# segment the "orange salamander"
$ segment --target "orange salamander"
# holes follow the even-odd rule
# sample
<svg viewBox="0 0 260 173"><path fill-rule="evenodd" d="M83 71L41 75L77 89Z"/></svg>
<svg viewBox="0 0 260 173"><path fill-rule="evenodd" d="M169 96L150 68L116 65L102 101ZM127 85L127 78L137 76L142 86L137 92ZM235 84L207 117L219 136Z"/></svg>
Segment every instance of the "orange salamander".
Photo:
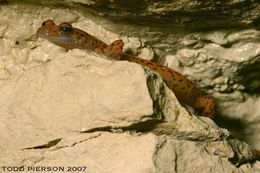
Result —
<svg viewBox="0 0 260 173"><path fill-rule="evenodd" d="M89 34L84 31L77 28L73 28L71 24L65 22L57 25L51 20L47 20L41 24L43 25L37 30L37 36L44 38L51 42L68 50L73 49L79 49L90 50L95 52L117 60L126 60L130 62L135 62L156 72L161 75L163 79L167 85L175 94L178 100L190 106L196 110L196 111L201 112L201 115L213 119L215 111L215 104L214 99L210 96L202 96L199 90L190 80L179 73L167 67L151 61L135 57L130 55L124 54L122 52L124 44L122 40L117 40L109 45L106 44L97 38Z"/></svg>

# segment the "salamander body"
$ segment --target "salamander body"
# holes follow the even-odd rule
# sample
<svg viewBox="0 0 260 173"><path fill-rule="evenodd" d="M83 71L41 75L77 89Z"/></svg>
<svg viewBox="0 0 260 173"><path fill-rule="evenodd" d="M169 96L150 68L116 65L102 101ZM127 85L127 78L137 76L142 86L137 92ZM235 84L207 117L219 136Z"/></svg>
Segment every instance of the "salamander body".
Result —
<svg viewBox="0 0 260 173"><path fill-rule="evenodd" d="M125 54L122 52L124 44L122 40L117 40L108 45L103 42L97 38L88 34L85 31L72 27L72 25L68 23L63 23L56 25L52 20L48 20L43 22L41 27L37 31L37 36L44 38L51 42L68 50L73 49L81 49L93 51L99 54L102 54L111 58L118 60L126 60L130 62L134 62L150 69L156 72L161 75L163 79L168 86L175 94L178 100L192 107L199 112L201 112L201 115L206 117L213 118L215 111L215 104L214 99L210 96L202 96L199 90L189 79L177 72L165 66L159 64L155 62L151 61Z"/></svg>

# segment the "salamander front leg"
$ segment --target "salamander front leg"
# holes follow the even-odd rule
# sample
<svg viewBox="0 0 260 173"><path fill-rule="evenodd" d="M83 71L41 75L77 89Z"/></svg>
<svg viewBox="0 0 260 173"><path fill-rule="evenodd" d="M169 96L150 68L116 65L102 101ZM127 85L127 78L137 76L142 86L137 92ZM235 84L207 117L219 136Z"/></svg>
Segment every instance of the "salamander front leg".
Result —
<svg viewBox="0 0 260 173"><path fill-rule="evenodd" d="M117 40L113 42L104 49L104 54L109 57L115 59L120 60L122 55L122 52L124 44L122 40Z"/></svg>

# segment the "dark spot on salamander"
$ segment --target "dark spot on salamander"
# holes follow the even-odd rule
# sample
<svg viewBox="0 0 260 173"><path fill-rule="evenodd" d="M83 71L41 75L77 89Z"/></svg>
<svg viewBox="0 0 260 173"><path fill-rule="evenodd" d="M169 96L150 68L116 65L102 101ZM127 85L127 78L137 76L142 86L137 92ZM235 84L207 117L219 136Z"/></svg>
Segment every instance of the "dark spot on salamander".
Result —
<svg viewBox="0 0 260 173"><path fill-rule="evenodd" d="M81 38L82 37L86 36L84 34L80 34Z"/></svg>
<svg viewBox="0 0 260 173"><path fill-rule="evenodd" d="M20 43L17 39L15 42L15 45L19 45Z"/></svg>
<svg viewBox="0 0 260 173"><path fill-rule="evenodd" d="M168 72L172 74L174 73L169 69L168 68Z"/></svg>
<svg viewBox="0 0 260 173"><path fill-rule="evenodd" d="M154 70L159 70L155 67L153 67Z"/></svg>
<svg viewBox="0 0 260 173"><path fill-rule="evenodd" d="M144 63L145 61L141 59L141 60L139 61Z"/></svg>
<svg viewBox="0 0 260 173"><path fill-rule="evenodd" d="M199 114L203 114L202 113L204 110L204 108L197 108L196 110Z"/></svg>
<svg viewBox="0 0 260 173"><path fill-rule="evenodd" d="M190 85L188 83L187 87L190 88Z"/></svg>
<svg viewBox="0 0 260 173"><path fill-rule="evenodd" d="M146 65L150 65L148 64L153 65L153 63L149 62L147 62Z"/></svg>
<svg viewBox="0 0 260 173"><path fill-rule="evenodd" d="M182 82L183 80L184 79L179 79L179 82Z"/></svg>
<svg viewBox="0 0 260 173"><path fill-rule="evenodd" d="M186 88L184 87L180 88L183 90Z"/></svg>
<svg viewBox="0 0 260 173"><path fill-rule="evenodd" d="M79 34L77 30L75 33L78 34Z"/></svg>

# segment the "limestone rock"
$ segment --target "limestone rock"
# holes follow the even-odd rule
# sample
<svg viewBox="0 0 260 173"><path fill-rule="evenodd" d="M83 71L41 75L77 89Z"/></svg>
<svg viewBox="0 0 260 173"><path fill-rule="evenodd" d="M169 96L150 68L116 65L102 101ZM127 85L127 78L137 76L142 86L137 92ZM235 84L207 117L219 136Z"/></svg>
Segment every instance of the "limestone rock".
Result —
<svg viewBox="0 0 260 173"><path fill-rule="evenodd" d="M134 123L145 121L153 119L152 115L153 113L152 103L145 82L144 71L138 66L134 64L126 62L114 62L93 56L85 57L81 54L75 54L80 50L76 50L68 53L60 54L59 58L55 58L46 63L30 69L23 73L12 77L2 90L1 106L5 112L1 113L7 116L2 117L2 123L9 128L20 130L22 129L17 128L17 124L24 124L23 128L31 131L30 127L36 127L40 125L38 135L43 133L57 135L61 135L68 132L78 131L86 129L109 126L113 127L122 126L128 126ZM34 138L35 134L24 136L27 138ZM12 121L8 122L7 119L14 117ZM20 138L21 141L28 142L24 139ZM40 141L35 139L31 141Z"/></svg>
<svg viewBox="0 0 260 173"><path fill-rule="evenodd" d="M236 116L242 118L248 118L248 122L259 131L259 119L258 95L254 92L258 89L259 45L257 38L259 33L253 26L257 27L259 6L255 1L226 1L220 2L212 1L204 2L183 0L179 2L161 1L106 1L76 0L58 1L8 0L0 2L0 106L0 153L1 173L5 169L24 168L26 172L38 172L49 167L53 170L59 167L66 169L71 166L79 172L86 166L86 172L133 172L137 173L186 172L215 172L254 173L260 171L260 165L252 148L247 144L233 137L229 131L219 127L211 120L205 117L198 117L190 107L180 104L173 93L163 82L160 76L133 63L114 61L93 53L80 50L67 51L35 36L36 31L43 21L50 18L57 23L65 21L99 38L108 44L117 39L123 39L129 52L136 54L141 53L146 58L167 64L195 81L204 93L212 94L216 98L218 105L218 115ZM256 147L260 144L250 139L248 141ZM247 28L238 28L246 24Z"/></svg>
<svg viewBox="0 0 260 173"><path fill-rule="evenodd" d="M224 117L228 117L228 119L234 119L234 121L242 121L241 125L232 129L233 133L238 137L251 142L256 148L260 147L258 143L259 139L258 130L259 132L259 125L254 124L259 121L259 99L257 91L259 87L259 78L260 74L258 69L259 67L259 53L260 55L259 43L256 38L259 32L255 30L250 29L246 30L240 31L234 33L231 31L220 31L188 35L186 39L194 38L193 39L198 41L187 48L179 49L175 55L170 55L166 56L166 61L169 66L197 81L197 83L204 92L211 93L215 98L217 102L217 114L222 117L218 119L219 123L226 128ZM228 125L232 126L232 122Z"/></svg>

